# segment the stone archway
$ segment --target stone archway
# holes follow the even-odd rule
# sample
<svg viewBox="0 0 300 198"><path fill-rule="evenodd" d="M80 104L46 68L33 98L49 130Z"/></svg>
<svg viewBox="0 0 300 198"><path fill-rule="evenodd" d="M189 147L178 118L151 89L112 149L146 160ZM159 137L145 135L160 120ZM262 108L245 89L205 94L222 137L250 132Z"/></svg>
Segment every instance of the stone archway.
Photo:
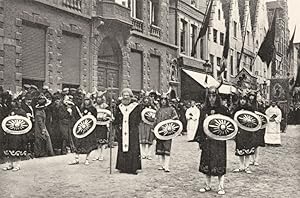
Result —
<svg viewBox="0 0 300 198"><path fill-rule="evenodd" d="M121 75L122 67L122 55L120 47L117 41L116 40L109 37L105 37L102 41L99 47L98 55L97 62L98 60L97 69L97 89L100 90L109 89L107 90L112 90L113 98L117 100L119 93L122 79Z"/></svg>

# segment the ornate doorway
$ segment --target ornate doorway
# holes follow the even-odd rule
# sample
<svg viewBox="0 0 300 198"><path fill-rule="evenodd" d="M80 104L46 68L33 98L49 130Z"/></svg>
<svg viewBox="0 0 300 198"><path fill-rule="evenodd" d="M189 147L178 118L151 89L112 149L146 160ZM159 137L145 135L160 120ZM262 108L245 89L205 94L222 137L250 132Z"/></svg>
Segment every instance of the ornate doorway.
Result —
<svg viewBox="0 0 300 198"><path fill-rule="evenodd" d="M99 90L103 90L107 89L108 91L108 96L110 99L110 93L112 93L112 98L117 99L119 95L121 80L121 71L122 55L121 50L117 42L109 37L105 37L107 38L104 38L100 46L98 54L98 62L97 75L98 79L97 88Z"/></svg>

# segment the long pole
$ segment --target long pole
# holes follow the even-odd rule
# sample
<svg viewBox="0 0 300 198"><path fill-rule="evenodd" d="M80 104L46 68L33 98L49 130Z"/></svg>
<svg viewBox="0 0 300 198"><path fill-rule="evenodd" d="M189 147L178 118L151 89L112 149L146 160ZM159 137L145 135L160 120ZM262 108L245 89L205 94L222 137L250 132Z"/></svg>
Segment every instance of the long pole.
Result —
<svg viewBox="0 0 300 198"><path fill-rule="evenodd" d="M239 60L238 61L238 67L237 68L241 67L240 66L241 60L243 56L244 51L244 47L247 33L248 21L249 15L247 15L246 24L245 25L243 39L242 47Z"/></svg>
<svg viewBox="0 0 300 198"><path fill-rule="evenodd" d="M112 134L113 130L112 123L110 123L109 130L110 128L109 133L109 141L110 157L110 174L112 174L112 150L113 142L112 137L113 139ZM110 98L111 100L110 107L112 115L113 117L113 109L112 105L113 101L113 97L111 96L113 96L112 91L113 93L113 79L112 77L111 82Z"/></svg>

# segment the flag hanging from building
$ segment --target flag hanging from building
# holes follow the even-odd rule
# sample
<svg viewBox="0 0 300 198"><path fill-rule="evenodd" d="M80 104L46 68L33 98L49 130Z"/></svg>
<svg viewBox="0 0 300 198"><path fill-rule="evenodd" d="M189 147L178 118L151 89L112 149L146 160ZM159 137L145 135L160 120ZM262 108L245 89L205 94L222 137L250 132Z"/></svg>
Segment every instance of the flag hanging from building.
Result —
<svg viewBox="0 0 300 198"><path fill-rule="evenodd" d="M273 56L275 49L274 41L275 39L275 29L276 23L277 9L275 9L271 26L268 31L264 39L264 40L261 45L258 52L258 55L261 59L264 62L269 66L271 61L272 61Z"/></svg>
<svg viewBox="0 0 300 198"><path fill-rule="evenodd" d="M229 24L228 25L226 29L225 43L224 46L223 50L222 61L220 71L218 71L217 75L218 77L221 76L221 75L225 70L227 67L227 63L229 51Z"/></svg>
<svg viewBox="0 0 300 198"><path fill-rule="evenodd" d="M293 42L294 44L294 39L296 30L296 26L295 26L293 34L290 41L289 40L289 45L287 49L287 56L290 56L290 54L292 51L294 45Z"/></svg>
<svg viewBox="0 0 300 198"><path fill-rule="evenodd" d="M203 22L203 25L202 25L197 38L193 46L192 45L192 49L191 56L194 56L196 52L196 47L199 40L201 38L205 35L206 35L206 34L209 24L212 8L213 2L213 1L214 0L211 0Z"/></svg>

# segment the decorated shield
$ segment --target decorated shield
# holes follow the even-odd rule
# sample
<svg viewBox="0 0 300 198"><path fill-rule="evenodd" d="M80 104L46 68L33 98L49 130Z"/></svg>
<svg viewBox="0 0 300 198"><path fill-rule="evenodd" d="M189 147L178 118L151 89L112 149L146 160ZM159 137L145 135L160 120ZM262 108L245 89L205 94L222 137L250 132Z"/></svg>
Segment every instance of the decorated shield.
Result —
<svg viewBox="0 0 300 198"><path fill-rule="evenodd" d="M87 136L91 133L92 133L96 126L96 122L97 122L96 118L92 115L85 115L76 122L73 128L73 133L76 138L83 138Z"/></svg>
<svg viewBox="0 0 300 198"><path fill-rule="evenodd" d="M26 117L17 115L13 115L15 116L9 116L5 118L2 122L2 127L5 132L14 135L20 135L28 133L32 128L32 124L31 120Z"/></svg>
<svg viewBox="0 0 300 198"><path fill-rule="evenodd" d="M239 110L241 111L237 111L234 116L234 119L237 123L240 128L246 131L253 132L257 131L261 128L262 122L260 117L256 114L250 111L244 110Z"/></svg>
<svg viewBox="0 0 300 198"><path fill-rule="evenodd" d="M176 137L177 136L182 132L183 127L182 123L178 120L174 120L171 119L163 121L159 123L158 123L154 129L154 133L157 138L161 140L169 140Z"/></svg>
<svg viewBox="0 0 300 198"><path fill-rule="evenodd" d="M261 118L262 126L261 124L261 129L267 128L266 127L267 125L269 121L268 122L268 117L264 114L260 112L255 111L255 115L256 114Z"/></svg>
<svg viewBox="0 0 300 198"><path fill-rule="evenodd" d="M152 125L154 124L156 111L154 109L146 108L144 109L143 110L141 114L142 118L142 121L147 124Z"/></svg>
<svg viewBox="0 0 300 198"><path fill-rule="evenodd" d="M215 140L219 140L223 141L231 139L237 134L238 130L238 126L236 122L232 119L230 117L219 114L213 114L215 115L211 115L205 118L203 125L203 128L206 135L211 138Z"/></svg>
<svg viewBox="0 0 300 198"><path fill-rule="evenodd" d="M106 125L110 123L112 115L111 111L110 111L106 109L98 109L97 112L97 124L100 125Z"/></svg>

